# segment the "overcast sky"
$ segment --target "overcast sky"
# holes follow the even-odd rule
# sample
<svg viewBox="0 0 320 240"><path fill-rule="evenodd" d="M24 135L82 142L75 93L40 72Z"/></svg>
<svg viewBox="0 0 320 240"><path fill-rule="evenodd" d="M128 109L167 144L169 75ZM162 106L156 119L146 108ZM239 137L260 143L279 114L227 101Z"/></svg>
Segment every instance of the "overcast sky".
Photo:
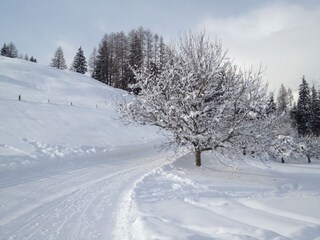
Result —
<svg viewBox="0 0 320 240"><path fill-rule="evenodd" d="M296 90L301 81L303 74L309 83L320 83L320 0L277 0L271 1L259 0L130 0L9 0L0 0L0 43L14 41L20 53L36 57L39 63L48 65L53 54L58 46L62 46L68 64L71 63L78 47L82 46L88 59L92 51L99 43L104 33L123 31L127 32L132 29L141 26L163 36L168 43L178 37L180 33L188 30L201 31L205 30L211 37L221 39L225 48L229 49L229 56L241 66L253 66L257 68L261 64L266 70L264 79L269 82L270 90L278 89L281 83Z"/></svg>

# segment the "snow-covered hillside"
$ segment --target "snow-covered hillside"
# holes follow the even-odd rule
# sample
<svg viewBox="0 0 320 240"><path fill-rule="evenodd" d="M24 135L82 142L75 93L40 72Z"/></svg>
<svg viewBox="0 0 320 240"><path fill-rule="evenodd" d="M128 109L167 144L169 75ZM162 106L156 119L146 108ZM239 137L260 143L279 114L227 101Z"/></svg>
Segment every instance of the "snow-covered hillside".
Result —
<svg viewBox="0 0 320 240"><path fill-rule="evenodd" d="M0 57L0 72L1 130L0 141L5 142L12 147L28 151L26 145L30 145L27 141L34 140L42 143L55 144L65 143L69 146L77 146L81 145L94 146L101 146L124 145L134 143L138 141L146 141L154 136L154 131L150 132L146 127L144 131L139 128L125 127L113 119L116 117L114 109L113 99L126 93L123 91L117 90L107 86L86 76L72 72L66 71L60 71L54 68L32 63L22 60ZM18 95L21 94L22 101L18 102ZM19 138L20 143L16 142Z"/></svg>
<svg viewBox="0 0 320 240"><path fill-rule="evenodd" d="M0 57L0 239L63 239L138 239L262 239L266 240L273 239L320 239L320 164L314 159L312 164L304 164L305 160L295 164L283 164L272 162L263 162L256 158L238 156L229 152L229 157L216 153L206 153L203 157L203 167L194 167L194 156L188 155L170 160L156 148L163 140L157 129L149 126L126 126L115 120L118 116L114 108L114 98L126 95L124 91L114 89L83 75L67 71L63 71L22 60ZM22 101L17 101L20 93Z"/></svg>
<svg viewBox="0 0 320 240"><path fill-rule="evenodd" d="M126 126L115 120L118 116L112 99L125 95L124 91L116 90L86 76L67 71L63 71L22 60L0 57L0 239L95 239L110 239L114 228L115 214L118 202L120 203L122 193L144 174L162 164L166 161L155 147L161 140L154 127ZM21 93L21 101L17 100Z"/></svg>

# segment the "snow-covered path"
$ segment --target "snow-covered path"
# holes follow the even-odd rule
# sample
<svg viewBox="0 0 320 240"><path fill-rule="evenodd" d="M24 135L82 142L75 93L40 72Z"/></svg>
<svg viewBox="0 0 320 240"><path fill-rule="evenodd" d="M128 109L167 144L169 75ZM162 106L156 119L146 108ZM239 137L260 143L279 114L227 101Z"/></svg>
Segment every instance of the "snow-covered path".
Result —
<svg viewBox="0 0 320 240"><path fill-rule="evenodd" d="M64 71L18 59L13 59L0 56L0 240L20 239L113 239L117 214L122 206L122 199L142 176L166 162L163 155L154 148L162 141L157 128L145 126L126 126L116 120L119 116L115 108L114 98L128 97L127 92L115 89L82 74ZM21 101L18 101L17 95L21 95Z"/></svg>
<svg viewBox="0 0 320 240"><path fill-rule="evenodd" d="M97 156L93 155L94 163L85 164L55 171L49 171L31 179L26 179L26 183L22 178L17 182L8 182L0 187L0 225L1 239L112 239L115 228L115 221L123 197L140 177L164 163L163 156L151 147L149 151L143 150L139 147L129 153L120 149L117 154L113 153L112 159L108 159L108 153ZM105 157L105 161L100 160Z"/></svg>

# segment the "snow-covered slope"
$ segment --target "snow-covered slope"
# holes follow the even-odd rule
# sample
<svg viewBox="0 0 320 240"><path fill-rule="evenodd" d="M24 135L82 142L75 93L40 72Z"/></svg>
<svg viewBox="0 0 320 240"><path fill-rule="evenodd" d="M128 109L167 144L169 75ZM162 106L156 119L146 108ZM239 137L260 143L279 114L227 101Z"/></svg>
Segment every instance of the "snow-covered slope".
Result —
<svg viewBox="0 0 320 240"><path fill-rule="evenodd" d="M138 178L164 163L163 157L154 146L162 141L155 128L144 126L126 126L115 120L118 116L112 99L123 96L126 92L114 89L83 75L67 71L63 71L22 60L0 57L0 239L112 239L116 213L123 194ZM21 93L21 101L17 100Z"/></svg>
<svg viewBox="0 0 320 240"><path fill-rule="evenodd" d="M2 151L5 147L9 152L17 153L14 149L21 151L28 151L29 141L36 141L49 144L59 144L63 143L69 146L77 146L81 145L98 146L126 145L139 141L145 142L154 136L154 131L144 128L141 132L141 128L125 127L113 118L117 117L114 110L113 98L126 93L107 86L84 75L40 65L22 60L0 57L0 111L1 117L0 142L8 144L5 146L1 145ZM22 101L17 101L20 93Z"/></svg>

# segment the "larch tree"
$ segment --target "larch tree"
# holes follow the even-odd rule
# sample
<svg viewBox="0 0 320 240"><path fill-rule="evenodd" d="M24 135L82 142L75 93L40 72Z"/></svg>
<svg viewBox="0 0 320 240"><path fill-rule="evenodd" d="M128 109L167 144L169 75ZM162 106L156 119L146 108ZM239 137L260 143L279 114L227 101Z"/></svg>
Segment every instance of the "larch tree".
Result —
<svg viewBox="0 0 320 240"><path fill-rule="evenodd" d="M288 88L287 92L288 96L288 108L291 109L292 109L292 108L294 104L294 100L293 93L291 88Z"/></svg>
<svg viewBox="0 0 320 240"><path fill-rule="evenodd" d="M14 43L12 42L11 42L7 45L8 47L8 54L7 56L11 58L17 58L18 56L18 51Z"/></svg>
<svg viewBox="0 0 320 240"><path fill-rule="evenodd" d="M62 47L59 46L56 51L55 50L54 56L51 60L51 62L50 66L57 68L62 70L67 68L67 67L64 56Z"/></svg>
<svg viewBox="0 0 320 240"><path fill-rule="evenodd" d="M105 35L99 46L97 55L95 68L93 73L95 78L96 79L104 83L109 85L108 83L110 67L109 66L109 55L110 55L108 39L108 35Z"/></svg>
<svg viewBox="0 0 320 240"><path fill-rule="evenodd" d="M289 100L288 92L286 88L285 88L283 84L281 84L277 97L277 105L279 113L286 112L288 110Z"/></svg>
<svg viewBox="0 0 320 240"><path fill-rule="evenodd" d="M89 66L89 71L91 75L92 78L96 78L95 77L94 71L96 67L97 57L97 50L98 49L94 48L92 54L90 56L88 64Z"/></svg>
<svg viewBox="0 0 320 240"><path fill-rule="evenodd" d="M201 152L213 150L219 147L225 147L237 145L237 139L241 134L252 135L258 133L250 131L252 122L264 116L267 103L267 94L266 87L261 84L261 72L255 73L251 71L241 71L229 61L220 42L212 42L206 38L204 33L198 34L189 33L181 37L176 49L166 49L165 64L160 74L155 74L145 66L139 71L135 71L135 77L137 82L133 87L142 89L134 102L124 101L118 104L124 120L135 121L141 124L149 124L157 126L170 132L171 143L177 146L186 146L195 153L195 166L201 166Z"/></svg>
<svg viewBox="0 0 320 240"><path fill-rule="evenodd" d="M152 33L150 30L145 30L142 26L137 29L132 30L127 34L121 31L121 32L112 33L104 35L99 46L92 56L89 61L89 70L92 77L108 85L126 90L134 91L137 89L129 89L129 84L135 83L135 80L133 71L140 69L143 65L153 69L155 71L159 72L164 59L163 56L164 52L162 51L165 47L162 37ZM155 52L155 45L157 46Z"/></svg>
<svg viewBox="0 0 320 240"><path fill-rule="evenodd" d="M129 55L129 64L132 69L131 70L131 74L128 75L129 79L128 78L128 83L131 84L135 83L135 77L133 71L135 71L141 68L143 63L143 45L142 41L141 36L138 31L133 31L131 34L130 48Z"/></svg>
<svg viewBox="0 0 320 240"><path fill-rule="evenodd" d="M87 63L86 59L84 55L84 53L81 47L80 46L74 58L72 65L70 69L73 71L83 74L85 74L87 71Z"/></svg>

